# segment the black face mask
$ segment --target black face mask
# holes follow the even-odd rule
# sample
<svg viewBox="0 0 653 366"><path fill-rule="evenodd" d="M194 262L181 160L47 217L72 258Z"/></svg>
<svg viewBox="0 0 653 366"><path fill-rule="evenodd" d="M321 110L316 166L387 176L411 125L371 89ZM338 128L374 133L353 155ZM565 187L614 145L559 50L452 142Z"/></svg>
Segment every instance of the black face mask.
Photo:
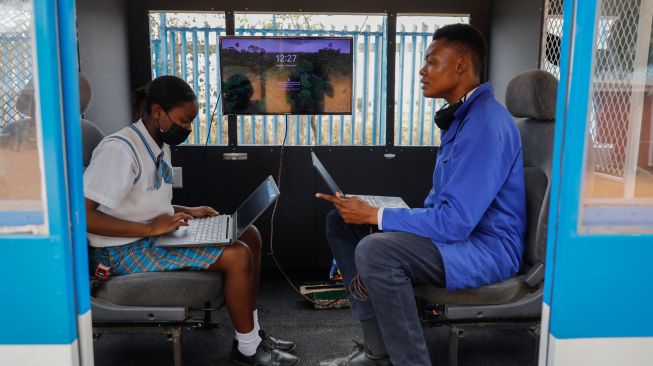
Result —
<svg viewBox="0 0 653 366"><path fill-rule="evenodd" d="M454 104L448 106L437 111L434 118L434 122L440 129L444 130L448 130L454 119L454 115L457 110L464 102L464 100L460 100L460 101Z"/></svg>
<svg viewBox="0 0 653 366"><path fill-rule="evenodd" d="M190 134L191 130L186 129L174 123L173 122L171 128L167 131L161 131L159 127L159 138L165 143L172 146L178 145L185 141Z"/></svg>

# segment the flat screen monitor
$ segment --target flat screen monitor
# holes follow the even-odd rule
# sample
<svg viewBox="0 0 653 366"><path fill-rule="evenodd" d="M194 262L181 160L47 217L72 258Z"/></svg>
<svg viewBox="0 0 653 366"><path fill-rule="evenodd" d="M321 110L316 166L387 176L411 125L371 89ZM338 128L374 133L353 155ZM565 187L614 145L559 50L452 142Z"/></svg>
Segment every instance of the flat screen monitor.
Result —
<svg viewBox="0 0 653 366"><path fill-rule="evenodd" d="M219 43L220 56L221 88L224 114L266 115L275 114L319 115L332 114L352 114L352 85L353 63L352 55L353 37L274 37L222 36Z"/></svg>

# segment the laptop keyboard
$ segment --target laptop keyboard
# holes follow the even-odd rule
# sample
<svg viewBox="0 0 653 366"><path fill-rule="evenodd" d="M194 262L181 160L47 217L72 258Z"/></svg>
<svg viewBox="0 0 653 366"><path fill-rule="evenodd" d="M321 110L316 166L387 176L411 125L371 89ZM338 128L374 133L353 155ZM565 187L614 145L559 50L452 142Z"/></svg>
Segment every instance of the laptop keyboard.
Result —
<svg viewBox="0 0 653 366"><path fill-rule="evenodd" d="M226 237L228 229L228 222L229 216L225 215L207 217L190 220L189 224L190 226L188 235L188 239L192 242L204 243L207 242L222 242Z"/></svg>
<svg viewBox="0 0 653 366"><path fill-rule="evenodd" d="M382 203L381 200L379 200L378 196L372 196L362 195L358 197L370 205L374 207L382 207Z"/></svg>

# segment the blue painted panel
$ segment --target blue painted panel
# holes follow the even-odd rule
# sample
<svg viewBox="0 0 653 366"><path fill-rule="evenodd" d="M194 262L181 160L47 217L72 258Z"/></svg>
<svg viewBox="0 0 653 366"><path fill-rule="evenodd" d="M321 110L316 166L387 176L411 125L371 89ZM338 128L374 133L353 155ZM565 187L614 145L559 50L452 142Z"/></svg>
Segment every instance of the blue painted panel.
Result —
<svg viewBox="0 0 653 366"><path fill-rule="evenodd" d="M653 337L653 319L650 315L653 308L653 293L651 289L653 274L651 263L653 256L653 241L651 236L578 236L558 247L556 251L556 264L550 325L550 333L559 339L569 338L620 337Z"/></svg>
<svg viewBox="0 0 653 366"><path fill-rule="evenodd" d="M217 118L216 116L217 124L217 143L222 146L223 142L223 128L222 101L221 80L221 76L219 72L215 74L216 76L215 84L218 89L217 92ZM217 46L215 55L216 59L216 70L221 70L220 57L220 50ZM216 40L218 40L220 35L225 33L216 32Z"/></svg>
<svg viewBox="0 0 653 366"><path fill-rule="evenodd" d="M396 38L401 40L396 41L400 44L399 68L399 74L395 77L396 83L399 87L398 108L398 112L396 115L396 120L398 120L398 128L396 129L395 140L396 140L395 144L400 146L402 143L403 115L403 95L404 87L403 89L405 49L406 45L405 39L402 35L401 38L398 37ZM406 28L402 25L402 31Z"/></svg>
<svg viewBox="0 0 653 366"><path fill-rule="evenodd" d="M192 32L193 54L193 88L196 96L199 98L199 88L198 77L199 73L198 68L198 36L196 31ZM198 112L194 121L193 131L194 133L194 139L195 143L199 143L200 135L199 136L200 127L199 129L200 117Z"/></svg>
<svg viewBox="0 0 653 366"><path fill-rule="evenodd" d="M77 50L76 25L76 13L74 0L58 0L58 14L62 69L62 84L66 149L66 161L71 217L75 283L78 314L83 314L90 310L90 290L89 285L87 239L86 230L85 207L83 188L83 160L80 117L80 107L79 100ZM56 186L63 186L61 183Z"/></svg>
<svg viewBox="0 0 653 366"><path fill-rule="evenodd" d="M353 70L352 75L353 75L352 98L352 110L354 111L357 107L357 95L356 91L357 79L357 73L358 43L358 39L357 35L353 35ZM352 113L351 117L350 132L349 141L348 145L354 145L355 143L356 115L356 113ZM344 141L341 141L341 145L346 145Z"/></svg>
<svg viewBox="0 0 653 366"><path fill-rule="evenodd" d="M169 33L170 51L170 62L171 70L170 74L173 75L177 75L177 66L176 62L177 58L176 51L176 32L174 31L170 31Z"/></svg>
<svg viewBox="0 0 653 366"><path fill-rule="evenodd" d="M416 85L415 82L416 69L415 64L416 62L417 44L416 45L417 36L413 34L412 39L412 44L411 67L411 81L409 85L411 86L410 92L410 96L409 117L409 128L408 145L413 145L414 118L414 107L415 89L414 85ZM402 116L398 117L402 119Z"/></svg>
<svg viewBox="0 0 653 366"><path fill-rule="evenodd" d="M160 58L161 62L160 69L158 75L168 75L168 62L167 39L167 32L166 30L167 22L165 13L161 12L159 15L159 19L160 27L159 32L161 39L160 48L161 52L161 56Z"/></svg>
<svg viewBox="0 0 653 366"><path fill-rule="evenodd" d="M181 78L185 81L187 81L187 63L186 58L187 60L187 53L186 55L187 49L187 42L186 31L182 31L181 33L180 31L181 39L181 47L180 51L181 65Z"/></svg>
<svg viewBox="0 0 653 366"><path fill-rule="evenodd" d="M72 292L69 287L62 285L73 283L69 272L63 269L70 269L70 252L65 248L60 237L16 237L12 239L1 239L2 256L5 260L0 268L0 291L2 298L0 305L0 344L69 344L76 339L76 317L72 300Z"/></svg>
<svg viewBox="0 0 653 366"><path fill-rule="evenodd" d="M366 145L366 124L367 120L368 88L369 49L369 37L364 35L363 64L363 68L362 70L363 74L362 95L362 113L361 138L360 145Z"/></svg>
<svg viewBox="0 0 653 366"><path fill-rule="evenodd" d="M0 282L0 292L6 301L0 301L0 344L69 344L76 339L76 317L72 269L72 255L66 187L66 172L64 155L61 90L59 62L57 11L55 1L35 0L34 5L34 24L37 92L40 108L40 125L43 138L41 142L43 154L49 237L1 237L0 244L5 261L0 268L0 276L6 280Z"/></svg>
<svg viewBox="0 0 653 366"><path fill-rule="evenodd" d="M205 63L204 67L205 93L205 120L207 124L207 128L210 120L211 114L210 91L210 81L209 68L210 64L209 51L209 33L208 31L204 33L204 59ZM207 130L207 142L211 130ZM196 143L201 143L201 141L196 141Z"/></svg>
<svg viewBox="0 0 653 366"><path fill-rule="evenodd" d="M380 57L380 50L381 36L375 36L374 39L374 59L373 63L374 67L373 74L373 93L374 91L373 100L372 134L372 140L371 144L374 145L378 144L377 139L378 128L377 125L379 121L378 115L379 111L381 96L381 88L379 85L379 73L380 69L379 64L383 57Z"/></svg>

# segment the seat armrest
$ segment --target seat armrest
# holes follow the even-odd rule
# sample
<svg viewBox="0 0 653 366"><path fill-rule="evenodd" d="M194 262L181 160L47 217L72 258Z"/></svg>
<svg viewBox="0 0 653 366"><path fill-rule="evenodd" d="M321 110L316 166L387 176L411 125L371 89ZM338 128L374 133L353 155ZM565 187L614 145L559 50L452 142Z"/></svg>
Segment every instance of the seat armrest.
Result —
<svg viewBox="0 0 653 366"><path fill-rule="evenodd" d="M524 282L533 288L538 286L539 284L543 282L544 278L544 263L537 263L525 274L524 278Z"/></svg>

